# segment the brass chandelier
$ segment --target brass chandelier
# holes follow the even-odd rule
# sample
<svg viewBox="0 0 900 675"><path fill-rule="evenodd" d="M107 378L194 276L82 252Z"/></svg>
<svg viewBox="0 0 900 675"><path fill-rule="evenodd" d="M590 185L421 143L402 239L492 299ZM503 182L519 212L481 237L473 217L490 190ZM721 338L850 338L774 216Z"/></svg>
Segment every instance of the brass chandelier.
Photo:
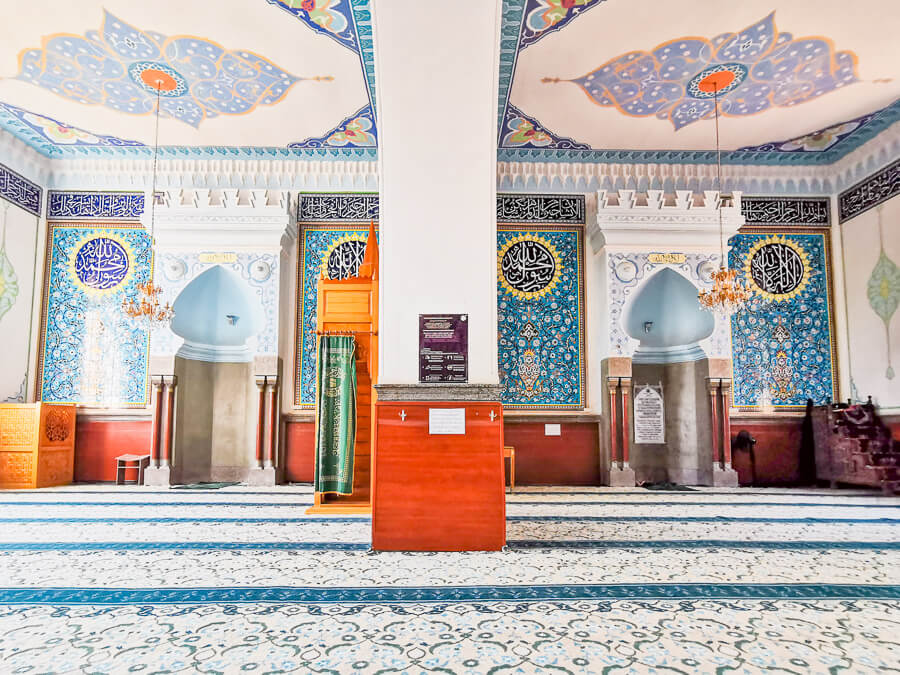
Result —
<svg viewBox="0 0 900 675"><path fill-rule="evenodd" d="M163 304L161 298L162 288L153 284L152 279L152 261L151 263L151 279L136 286L137 296L123 298L122 309L126 316L150 330L167 324L174 316L174 311L169 303ZM150 246L151 250L151 261L155 260L155 217L157 172L159 141L159 125L161 80L157 80L156 84L157 92L157 100L155 118L155 127L154 150L152 169Z"/></svg>
<svg viewBox="0 0 900 675"><path fill-rule="evenodd" d="M751 297L751 292L745 285L737 270L729 269L725 253L722 209L727 206L733 206L733 195L721 193L721 154L719 130L718 83L714 83L715 124L716 136L718 211L720 242L720 268L712 274L713 287L699 290L698 297L701 307L724 317L728 317L742 308Z"/></svg>

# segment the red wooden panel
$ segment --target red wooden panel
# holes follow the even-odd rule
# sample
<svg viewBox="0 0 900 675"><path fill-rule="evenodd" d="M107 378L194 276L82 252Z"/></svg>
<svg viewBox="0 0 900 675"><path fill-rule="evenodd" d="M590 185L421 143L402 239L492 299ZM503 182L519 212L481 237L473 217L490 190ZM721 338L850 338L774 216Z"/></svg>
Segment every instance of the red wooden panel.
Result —
<svg viewBox="0 0 900 675"><path fill-rule="evenodd" d="M377 444L375 456L375 483L373 511L373 547L378 550L438 551L499 550L505 543L505 504L502 445L503 437L502 416L491 421L490 412L500 413L500 403L432 402L407 402L403 403L377 404ZM428 429L428 408L466 408L466 435L430 435ZM400 418L405 410L406 420Z"/></svg>
<svg viewBox="0 0 900 675"><path fill-rule="evenodd" d="M732 417L731 424L732 441L741 430L746 429L757 441L755 448L755 485L795 485L799 479L799 460L802 441L803 417L788 417L780 419L753 420L744 418ZM738 473L740 484L751 484L749 452L735 451L732 457L732 465Z"/></svg>
<svg viewBox="0 0 900 675"><path fill-rule="evenodd" d="M74 480L84 482L116 480L116 457L123 454L150 454L151 422L150 418L138 420L93 420L82 416L77 418L75 441L74 466ZM132 480L136 478L136 472L128 472L127 479Z"/></svg>
<svg viewBox="0 0 900 675"><path fill-rule="evenodd" d="M292 422L288 421L285 426L284 458L285 466L285 481L292 482L312 483L314 479L315 465L315 422Z"/></svg>
<svg viewBox="0 0 900 675"><path fill-rule="evenodd" d="M599 429L597 423L561 423L561 436L544 436L544 423L511 423L507 421L504 426L505 445L516 447L516 485L599 485Z"/></svg>

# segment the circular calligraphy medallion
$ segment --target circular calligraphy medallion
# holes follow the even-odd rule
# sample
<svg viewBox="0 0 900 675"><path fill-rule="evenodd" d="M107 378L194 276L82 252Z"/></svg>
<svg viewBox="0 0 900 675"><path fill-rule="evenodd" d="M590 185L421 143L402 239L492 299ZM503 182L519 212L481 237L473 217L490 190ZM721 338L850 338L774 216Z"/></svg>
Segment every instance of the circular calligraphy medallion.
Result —
<svg viewBox="0 0 900 675"><path fill-rule="evenodd" d="M365 235L359 234L352 234L339 238L328 250L324 257L322 267L328 279L344 279L357 276L365 255L366 239Z"/></svg>
<svg viewBox="0 0 900 675"><path fill-rule="evenodd" d="M121 285L125 280L129 273L131 266L129 253L123 243L117 239L105 236L87 239L77 248L73 257L72 264L74 275L82 288L89 291L104 292L113 290Z"/></svg>
<svg viewBox="0 0 900 675"><path fill-rule="evenodd" d="M160 96L167 97L178 97L184 94L188 89L186 80L179 73L169 66L163 63L148 61L140 61L129 64L128 73L131 79L142 88L151 93L156 94L158 88Z"/></svg>
<svg viewBox="0 0 900 675"><path fill-rule="evenodd" d="M554 245L544 238L531 235L522 235L509 240L501 249L498 255L498 277L506 291L521 298L530 299L541 297L552 290L558 281L561 269L561 260Z"/></svg>
<svg viewBox="0 0 900 675"><path fill-rule="evenodd" d="M795 241L784 237L766 237L753 246L747 254L746 275L752 281L757 293L770 300L783 301L794 297L800 293L808 283L811 272L808 256L805 250Z"/></svg>
<svg viewBox="0 0 900 675"><path fill-rule="evenodd" d="M696 99L711 99L728 93L738 87L746 79L748 72L747 67L739 63L726 63L709 66L693 77L687 84L687 94Z"/></svg>

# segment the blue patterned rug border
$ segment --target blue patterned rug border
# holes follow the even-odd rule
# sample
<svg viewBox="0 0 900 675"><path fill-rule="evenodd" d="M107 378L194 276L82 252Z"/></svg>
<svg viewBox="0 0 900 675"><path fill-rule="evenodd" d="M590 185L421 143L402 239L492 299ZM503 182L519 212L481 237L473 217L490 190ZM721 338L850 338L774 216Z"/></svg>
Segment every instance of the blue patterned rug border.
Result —
<svg viewBox="0 0 900 675"><path fill-rule="evenodd" d="M236 587L212 588L0 588L0 605L131 605L283 603L288 604L355 604L378 605L403 603L523 602L562 601L722 599L833 600L849 599L900 600L900 585L815 584L641 584L416 587L331 588L319 587Z"/></svg>
<svg viewBox="0 0 900 675"><path fill-rule="evenodd" d="M368 551L371 547L369 543L353 542L206 542L202 541L180 542L148 542L133 541L129 542L0 542L0 552L25 551L132 551L159 550L270 550L335 551Z"/></svg>
<svg viewBox="0 0 900 675"><path fill-rule="evenodd" d="M846 549L853 550L900 550L900 541L877 542L833 541L792 541L692 540L515 540L509 540L506 545L511 549L597 549L648 548L652 549L675 548L695 549L700 548L761 549L810 550Z"/></svg>
<svg viewBox="0 0 900 675"><path fill-rule="evenodd" d="M845 541L764 541L716 540L508 540L507 547L513 551L527 549L653 549L676 548L688 549L707 548L808 550L848 549L853 550L900 550L900 541L875 541L867 542ZM217 550L236 551L335 551L367 552L371 550L370 543L352 542L208 542L201 541L185 542L109 542L80 542L0 542L0 553L47 551L143 551L194 550L213 551Z"/></svg>
<svg viewBox="0 0 900 675"><path fill-rule="evenodd" d="M900 525L900 518L831 518L809 517L786 518L712 516L599 516L514 515L506 517L507 522L676 522L729 523L782 523L805 524L849 524L853 523L891 525ZM196 523L219 524L268 524L331 523L335 524L358 523L369 523L372 516L358 516L323 516L284 518L262 517L255 518L177 517L20 517L0 518L0 523L19 524L30 523L85 524L125 523L159 524Z"/></svg>
<svg viewBox="0 0 900 675"><path fill-rule="evenodd" d="M576 506L617 506L634 507L657 506L733 506L752 507L764 506L777 507L854 508L877 509L881 508L900 509L900 504L859 504L792 502L731 502L709 501L688 502L652 501L635 502L607 500L598 501L507 501L507 506L529 505ZM175 507L184 506L206 506L277 507L298 507L311 506L312 502L307 501L287 502L241 502L229 501L207 502L179 501L26 501L0 501L0 506L112 506L156 507L163 506Z"/></svg>

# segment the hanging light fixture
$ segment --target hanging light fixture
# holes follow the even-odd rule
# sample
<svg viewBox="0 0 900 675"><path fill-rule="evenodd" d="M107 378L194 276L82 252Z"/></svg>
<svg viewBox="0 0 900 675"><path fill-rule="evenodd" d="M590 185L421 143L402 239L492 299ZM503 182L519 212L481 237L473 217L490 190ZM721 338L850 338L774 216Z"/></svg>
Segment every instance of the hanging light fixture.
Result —
<svg viewBox="0 0 900 675"><path fill-rule="evenodd" d="M700 290L698 297L701 307L724 317L729 316L742 308L752 295L739 276L737 270L729 269L725 255L723 218L722 209L727 206L734 206L733 195L722 193L720 136L719 132L718 83L716 79L713 83L714 91L717 168L718 213L720 242L720 268L712 274L713 288Z"/></svg>
<svg viewBox="0 0 900 675"><path fill-rule="evenodd" d="M174 311L169 303L163 304L160 298L162 288L153 284L152 279L136 285L137 297L123 297L122 309L127 316L147 329L151 330L166 324L174 317ZM157 99L155 117L155 126L154 149L152 169L151 209L150 237L151 259L155 259L155 217L157 172L159 141L159 127L161 80L157 80L156 84L157 92Z"/></svg>

